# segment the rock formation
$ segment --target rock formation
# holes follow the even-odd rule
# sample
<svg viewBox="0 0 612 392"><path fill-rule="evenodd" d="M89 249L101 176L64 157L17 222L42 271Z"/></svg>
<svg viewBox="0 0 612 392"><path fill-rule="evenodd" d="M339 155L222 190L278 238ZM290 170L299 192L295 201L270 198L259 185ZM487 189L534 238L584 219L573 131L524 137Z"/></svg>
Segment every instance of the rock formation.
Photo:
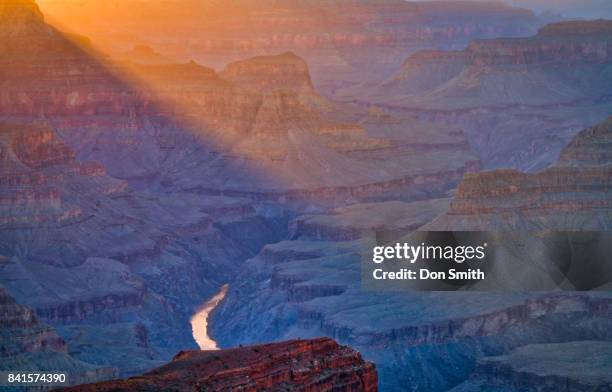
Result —
<svg viewBox="0 0 612 392"><path fill-rule="evenodd" d="M220 75L225 79L252 89L258 91L266 93L278 89L286 89L298 92L313 93L313 87L308 66L304 60L291 52L287 52L280 55L274 56L262 56L253 58L248 60L240 61L228 64Z"/></svg>
<svg viewBox="0 0 612 392"><path fill-rule="evenodd" d="M216 269L212 260L205 261L189 254L204 249L231 264L256 250L259 242L275 236L274 217L268 223L257 217L254 207L244 201L214 196L184 196L178 204L168 195L163 202L129 188L126 182L108 176L100 163L76 160L74 151L47 125L24 125L7 123L0 125L0 182L2 189L0 204L0 226L3 231L0 245L7 256L3 258L0 282L21 302L28 305L40 319L53 324L67 340L70 352L77 358L86 362L119 367L123 375L156 366L178 349L193 346L188 327L191 307L168 299L188 290L194 297L192 306L196 306L200 297L215 289L215 284L208 281L169 284L169 275L178 281L186 279L185 271L191 269L191 275L199 276L198 268L210 271ZM170 344L157 334L164 328L182 331L174 334L174 343ZM233 227L239 223L243 227L259 227L249 238ZM242 240L230 250L210 245L232 243L235 235ZM225 280L221 276L228 268L222 268L216 279ZM33 353L31 360L35 362L38 354ZM187 244L180 237L189 239ZM213 228L213 220L219 221Z"/></svg>
<svg viewBox="0 0 612 392"><path fill-rule="evenodd" d="M545 379L559 380L561 368L553 364L542 366L542 370L512 370L480 357L505 355L514 349L531 354L530 348L518 348L529 344L559 343L580 346L579 340L595 340L593 350L609 341L610 297L608 293L490 293L382 292L364 292L360 285L362 259L378 234L400 236L414 230L608 230L610 222L608 201L610 126L610 121L582 131L564 150L555 165L535 175L501 170L466 176L446 212L448 201L420 202L399 205L392 202L356 205L335 210L330 213L297 217L293 224L292 240L266 246L258 256L247 262L245 271L230 288L225 301L213 315L212 329L222 346L266 340L325 334L355 347L378 365L382 389L401 390L403 382L411 382L417 390L443 390L459 384L457 391L469 391L517 384L522 388L547 382L530 373L546 373ZM569 376L573 385L591 385L589 371L582 369ZM521 262L509 258L503 262L512 267L512 274L521 275ZM547 277L535 274L524 278L534 280L536 288L545 286ZM541 260L530 260L527 253L511 252L528 263ZM427 215L443 214L430 223ZM409 368L405 363L420 363L418 368ZM520 367L526 361L518 359L515 366ZM590 270L582 264L577 270Z"/></svg>
<svg viewBox="0 0 612 392"><path fill-rule="evenodd" d="M514 39L502 38L472 41L464 51L454 52L419 52L408 58L396 76L383 84L379 93L392 101L394 95L426 94L414 102L414 107L425 107L430 99L433 108L443 109L452 108L468 108L484 104L489 107L516 104L530 105L569 101L589 96L596 97L605 94L608 86L599 84L605 81L605 65L612 62L612 48L608 45L612 31L612 22L604 20L579 22L561 22L545 26L534 37ZM539 81L548 83L530 94L525 93ZM419 78L425 79L418 87L412 82ZM521 71L531 73L531 79L521 75ZM581 81L572 79L572 75L585 78Z"/></svg>
<svg viewBox="0 0 612 392"><path fill-rule="evenodd" d="M561 22L545 26L536 35L526 38L501 38L472 41L463 51L431 51L419 52L409 57L395 75L374 87L365 84L358 88L350 88L338 93L348 99L378 104L388 109L411 114L420 119L460 127L465 130L471 144L487 168L514 168L524 171L538 171L556 160L559 152L579 130L604 120L610 113L611 107L609 93L611 86L608 70L612 62L610 40L612 33L612 22L604 20Z"/></svg>
<svg viewBox="0 0 612 392"><path fill-rule="evenodd" d="M610 143L612 139L612 119L582 131L562 150L558 161L553 165L537 173L531 174L522 173L514 170L498 170L467 175L459 186L448 213L439 218L427 227L438 229L465 230L496 230L502 228L528 230L550 229L559 230L610 230L612 206L609 195L612 190L612 156L610 152Z"/></svg>
<svg viewBox="0 0 612 392"><path fill-rule="evenodd" d="M60 371L69 372L70 382L75 383L92 382L111 378L117 375L116 369L109 367L98 367L78 360L69 355L68 346L53 328L40 323L32 310L17 303L0 285L0 325L1 329L0 338L0 371L12 371ZM0 260L0 269L5 261L3 256Z"/></svg>
<svg viewBox="0 0 612 392"><path fill-rule="evenodd" d="M367 112L328 101L314 90L306 63L297 55L262 56L231 65L222 74L195 62L151 65L116 63L99 53L84 38L65 34L46 24L34 2L25 0L3 4L0 72L8 77L0 79L0 229L0 249L6 256L0 281L17 300L30 308L43 322L51 324L67 342L69 352L79 361L118 368L121 376L143 372L168 360L178 350L195 346L189 326L190 313L217 288L234 277L245 260L257 254L265 244L287 237L287 220L301 210L317 211L327 205L341 205L351 201L393 198L412 199L444 194L468 172L479 168L479 161L471 154L464 134L456 128L429 127L407 116L387 115L382 111ZM296 290L295 298L310 298L312 294Z"/></svg>
<svg viewBox="0 0 612 392"><path fill-rule="evenodd" d="M400 205L392 203L369 204L339 209L332 213L299 217L294 224L291 240L265 246L259 255L246 263L242 272L232 284L224 301L212 315L212 333L222 347L268 340L282 340L296 337L325 335L356 348L368 359L377 364L381 388L385 390L403 390L407 382L417 391L447 390L469 378L481 357L499 355L526 344L564 342L587 339L606 341L610 339L610 324L608 320L612 303L609 293L558 293L458 292L379 292L363 290L361 268L376 235L399 235L419 228L430 219L426 214L436 215L446 209L447 201L440 200L435 202L417 202Z"/></svg>
<svg viewBox="0 0 612 392"><path fill-rule="evenodd" d="M98 368L116 367L122 377L144 372L167 361L175 352L195 346L188 323L192 312L221 285L231 281L228 297L211 317L211 331L222 347L280 339L326 335L355 346L380 366L382 388L393 390L410 383L417 390L446 390L468 379L481 357L502 355L526 344L609 339L610 300L606 294L499 294L484 298L473 293L444 294L366 293L360 288L360 254L372 233L415 230L449 209L449 192L467 173L480 169L480 161L470 149L476 145L488 165L523 162L531 168L542 166L586 122L593 121L608 109L598 71L609 61L598 32L606 24L571 25L570 32L543 30L537 37L517 40L519 50L505 39L473 44L464 52L452 52L449 70L439 64L441 74L417 86L442 94L440 87L465 77L464 67L508 74L506 67L533 67L534 54L551 46L556 54L542 57L557 66L556 57L572 59L571 66L595 76L581 81L598 94L586 94L575 114L563 100L561 113L549 110L543 93L529 98L542 107L523 113L520 105L511 113L489 109L474 98L474 106L448 109L397 107L388 102L332 101L318 94L316 74L331 68L370 68L374 74L416 48L455 47L474 37L522 34L539 24L531 13L499 5L347 1L319 7L317 2L236 2L226 6L197 2L213 15L234 17L246 8L255 10L248 40L222 34L194 40L187 50L239 59L220 72L155 44L158 51L186 60L175 64L116 63L96 50L86 38L62 33L48 25L32 0L16 0L0 4L0 196L0 251L3 255L0 284L61 336L70 357ZM324 379L323 388L375 389L374 369L352 351L325 340L270 345L281 360L280 364L250 348L237 349L219 362L214 353L186 353L156 373L103 385L154 389L178 372L192 373L191 361L236 365L212 387L244 385L244 371L272 389L274 377L257 378L266 370L309 386ZM592 162L607 158L607 135L596 149L578 142L561 155L564 163L550 169L553 179L515 174L530 186L563 193L544 205L577 213L573 190L589 209L606 200L605 169ZM405 64L422 62L421 71L438 64L438 52L419 53ZM39 351L27 353L28 346L14 349L34 364L45 358ZM504 124L489 135L463 126L476 115L479 130ZM479 196L462 186L452 208L464 208L459 201ZM210 18L212 29L227 25L228 18ZM482 153L488 139L500 144L488 155ZM252 370L243 369L243 358L259 360ZM480 60L472 62L463 53L477 50ZM226 27L240 34L242 18ZM501 128L521 130L496 139ZM586 65L570 47L586 51ZM182 33L193 28L190 20L181 20ZM489 196L507 195L492 184ZM334 371L319 367L319 354ZM502 86L525 87L505 78ZM541 133L525 134L544 123ZM527 131L514 125L532 123ZM311 77L311 59L317 70ZM455 25L446 22L460 15Z"/></svg>
<svg viewBox="0 0 612 392"><path fill-rule="evenodd" d="M216 351L188 351L177 354L170 363L142 375L124 380L117 380L68 388L62 391L171 391L187 391L198 390L217 391L234 390L255 391L266 390L270 391L301 390L317 391L328 390L343 392L355 391L372 392L377 391L377 375L374 365L363 360L360 354L327 338L308 340L295 340L278 343L252 346Z"/></svg>
<svg viewBox="0 0 612 392"><path fill-rule="evenodd" d="M163 184L173 188L197 189L215 194L232 191L243 196L256 194L258 198L312 199L323 198L335 203L346 197L382 197L384 188L407 194L419 176L428 176L442 192L453 186L463 174L479 166L470 152L463 135L455 133L458 148L453 154L441 153L416 166L413 161L419 158L406 149L406 139L412 137L405 127L407 121L398 116L404 130L391 136L371 137L370 127L358 125L364 118L324 99L314 90L308 67L303 59L291 53L272 56L261 56L230 64L219 75L212 69L193 62L159 65L117 65L78 38L68 36L45 24L37 8L31 24L38 25L37 29L14 29L17 33L5 41L7 55L0 60L0 70L11 77L3 80L0 95L0 116L8 121L25 122L41 118L57 130L79 158L100 162L111 176L129 180L140 185ZM430 145L445 144L450 133L430 133ZM387 162L379 157L390 153L398 155L398 162ZM32 42L27 51L18 50L21 38Z"/></svg>
<svg viewBox="0 0 612 392"><path fill-rule="evenodd" d="M226 3L190 1L179 6L169 3L148 5L147 18L143 18L128 7L119 4L116 8L105 7L102 1L89 1L77 7L54 0L45 2L45 10L56 20L86 35L115 52L122 47L133 47L146 39L149 44L175 58L189 59L220 68L229 62L261 55L273 55L291 50L304 58L313 69L315 81L328 92L348 83L359 83L367 79L377 79L381 74L394 71L406 56L419 49L442 49L463 47L472 38L492 38L502 36L524 36L534 33L541 23L535 15L526 9L508 7L502 4L439 2L408 2L393 0L366 2L354 0L348 1L261 1L243 0ZM132 28L140 31L139 38L135 39ZM189 46L183 45L187 36L190 42ZM202 26L201 19L206 18L208 22Z"/></svg>
<svg viewBox="0 0 612 392"><path fill-rule="evenodd" d="M74 186L77 178L87 182L102 194L111 194L124 188L124 183L107 177L104 168L96 162L76 162L74 153L67 145L57 138L53 130L45 125L32 125L28 126L6 123L0 125L0 146L2 165L0 176L2 187L2 198L0 202L3 207L0 217L0 224L3 228L28 227L39 225L59 224L81 219L83 211L78 203L67 200L70 186Z"/></svg>
<svg viewBox="0 0 612 392"><path fill-rule="evenodd" d="M135 46L130 50L117 55L118 59L122 61L127 62L144 65L162 65L174 63L171 59L159 53L149 46L140 44Z"/></svg>

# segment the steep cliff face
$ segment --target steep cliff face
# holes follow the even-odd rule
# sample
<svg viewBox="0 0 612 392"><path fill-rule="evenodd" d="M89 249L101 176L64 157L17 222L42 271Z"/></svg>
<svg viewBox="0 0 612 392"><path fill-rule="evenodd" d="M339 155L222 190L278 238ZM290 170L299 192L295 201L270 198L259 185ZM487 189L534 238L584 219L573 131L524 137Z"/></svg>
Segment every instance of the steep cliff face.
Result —
<svg viewBox="0 0 612 392"><path fill-rule="evenodd" d="M611 87L610 82L612 22L604 20L564 22L544 26L535 36L524 38L502 38L472 41L463 51L437 51L419 52L409 57L395 75L374 87L367 85L338 92L348 99L376 103L390 110L411 114L420 119L463 128L472 146L487 168L514 168L524 171L537 171L553 163L561 150L579 130L605 120L612 109L609 93Z"/></svg>
<svg viewBox="0 0 612 392"><path fill-rule="evenodd" d="M147 65L111 63L79 38L69 37L46 25L32 2L19 11L30 16L27 23L17 17L2 43L5 55L1 59L0 116L6 123L0 135L2 228L0 247L8 256L0 281L20 301L32 308L45 322L52 323L67 340L69 351L82 361L119 367L122 374L131 374L155 366L181 348L194 346L188 323L192 310L221 284L232 278L244 260L256 254L264 244L286 236L287 206L295 201L299 209L319 200L339 205L355 200L392 197L417 198L446 192L468 171L478 168L478 161L471 155L463 134L455 129L431 129L408 118L372 115L330 104L313 90L304 60L292 55L260 57L228 67L230 81L198 63ZM295 298L312 298L312 293L295 290ZM397 132L377 123L383 117ZM384 159L392 153L396 160Z"/></svg>
<svg viewBox="0 0 612 392"><path fill-rule="evenodd" d="M433 90L451 80L465 70L469 64L469 55L464 51L420 51L407 58L400 70L387 80L380 84L380 90L389 95L424 93Z"/></svg>
<svg viewBox="0 0 612 392"><path fill-rule="evenodd" d="M557 162L554 167L589 167L602 168L608 166L612 163L612 150L609 148L612 141L612 118L609 118L607 121L587 129L583 130L563 149Z"/></svg>
<svg viewBox="0 0 612 392"><path fill-rule="evenodd" d="M476 41L472 42L467 50L475 65L509 65L555 63L568 64L583 63L609 63L612 59L612 47L609 42L609 38L612 34L612 21L603 20L587 21L589 22L561 22L545 26L539 30L538 34L532 38L520 40L511 40L503 39Z"/></svg>
<svg viewBox="0 0 612 392"><path fill-rule="evenodd" d="M0 325L1 329L0 336L0 369L4 371L10 370L23 371L25 365L29 371L69 371L70 382L74 383L93 382L110 378L117 375L116 369L108 367L98 367L75 359L68 354L69 349L66 343L56 332L53 328L40 323L32 310L18 303L8 293L5 288L0 286Z"/></svg>
<svg viewBox="0 0 612 392"><path fill-rule="evenodd" d="M610 226L612 206L609 195L612 190L612 158L609 147L612 139L612 121L609 120L594 127L581 131L562 152L556 164L540 172L533 174L527 174L511 170L499 170L467 175L460 185L448 213L436 220L430 227L438 229L445 228L472 230L492 230L502 227L567 230L608 230Z"/></svg>
<svg viewBox="0 0 612 392"><path fill-rule="evenodd" d="M62 142L56 138L52 130L41 127L40 128L20 129L13 131L12 139L9 146L13 151L17 159L27 166L36 170L59 164L73 164L75 160L74 152Z"/></svg>
<svg viewBox="0 0 612 392"><path fill-rule="evenodd" d="M217 351L193 351L181 352L168 364L143 375L127 379L73 387L63 391L110 391L114 390L131 391L190 391L194 389L216 391L232 390L257 391L306 390L311 391L332 390L342 392L354 391L365 392L377 391L377 375L374 365L363 360L358 352L340 345L327 337L309 340L296 340L279 343L253 346Z"/></svg>

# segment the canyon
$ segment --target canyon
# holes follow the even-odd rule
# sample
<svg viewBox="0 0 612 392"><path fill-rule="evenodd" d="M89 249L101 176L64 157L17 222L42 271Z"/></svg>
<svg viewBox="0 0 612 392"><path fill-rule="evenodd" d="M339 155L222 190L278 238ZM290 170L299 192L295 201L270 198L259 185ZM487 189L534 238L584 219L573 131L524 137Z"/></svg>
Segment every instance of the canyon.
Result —
<svg viewBox="0 0 612 392"><path fill-rule="evenodd" d="M574 231L609 230L609 160L610 120L579 133L563 151L558 162L540 173L527 174L504 170L467 175L453 198L411 202L363 203L335 209L328 213L298 216L292 223L291 239L265 246L259 254L247 262L241 275L232 285L225 299L213 314L212 333L223 347L259 341L326 335L358 349L364 356L377 364L382 390L402 390L407 382L416 390L493 390L501 385L512 391L545 382L508 368L501 359L513 358L510 368L521 367L521 359L514 362L513 352L530 353L539 345L553 345L541 354L552 359L536 371L550 375L551 390L564 390L564 374L557 377L553 344L580 346L580 341L590 340L605 347L611 336L609 286L597 287L600 291L573 293L555 291L557 286L547 286L546 268L534 275L520 275L526 264L545 262L544 254L535 259L529 257L534 248L520 245L532 241L547 241L548 230L570 230ZM502 233L499 243L509 249L496 267L508 269L504 277L521 276L522 284L532 281L531 292L512 290L513 279L506 278L498 287L476 286L474 292L365 291L362 286L361 265L377 238L394 238L412 243L409 238L415 230L489 230ZM582 259L568 275L566 283L579 281L572 275L589 268ZM518 230L511 241L504 241L503 230ZM597 277L612 276L604 267ZM571 375L572 382L580 384L581 376ZM574 247L585 239L576 234ZM609 243L604 231L602 241ZM599 364L599 370L610 365Z"/></svg>
<svg viewBox="0 0 612 392"><path fill-rule="evenodd" d="M186 6L170 1L147 7L148 19L97 1L66 4L66 12L80 18L95 10L98 16L86 26L63 20L56 0L41 1L46 17L33 0L11 0L0 3L0 302L6 309L0 320L8 328L0 343L9 365L25 362L43 370L61 360L78 376L72 384L116 379L71 390L247 389L362 390L468 391L513 384L518 391L530 382L600 386L583 372L566 372L568 360L594 350L609 353L611 297L605 287L593 292L369 292L360 287L362 254L380 237L404 238L419 230L609 230L610 226L610 90L610 21L559 22L545 26L532 12L499 4L385 1L203 2ZM222 350L200 351L192 332L194 315L205 316L197 325ZM546 360L547 369L530 368L524 357ZM200 308L225 286L225 298ZM213 16L204 27L198 17L203 12ZM587 358L598 368L609 366L598 358ZM105 24L114 14L118 19L112 29ZM21 345L23 331L32 332Z"/></svg>
<svg viewBox="0 0 612 392"><path fill-rule="evenodd" d="M554 23L541 28L536 35L529 37L474 40L462 51L422 51L409 56L395 74L386 80L348 87L336 94L336 98L352 102L359 101L365 106L376 104L392 112L401 112L422 120L459 127L465 131L470 145L481 160L485 168L510 168L533 172L538 171L553 163L561 150L579 130L607 119L610 112L610 38L612 34L612 22L603 19L590 21L570 21Z"/></svg>
<svg viewBox="0 0 612 392"><path fill-rule="evenodd" d="M424 165L411 151L421 146L412 143L413 136L407 131L383 136L378 118L355 108L339 107L314 91L307 64L293 53L259 57L230 64L220 73L194 62L164 65L118 64L98 53L80 39L65 35L45 24L40 15L30 15L27 23L12 19L4 27L20 32L10 36L1 68L12 77L3 81L0 108L3 120L17 122L40 117L62 137L80 159L100 162L112 177L128 180L135 186L146 187L154 186L200 192L272 199L316 199L337 203L349 197L377 197L386 192L414 192L414 182L430 183L441 191L454 186L465 172L477 169L480 163L470 152L463 134L457 129L429 127L403 115L388 118L397 128L418 127L429 134L430 159ZM19 51L19 41L26 39L36 43L30 51ZM391 154L398 158L395 163L380 158ZM52 47L51 51L35 50L39 47Z"/></svg>
<svg viewBox="0 0 612 392"><path fill-rule="evenodd" d="M364 80L378 80L380 76L394 71L408 55L422 49L460 49L474 38L512 37L532 35L544 22L527 9L510 7L503 4L438 2L407 2L398 0L352 1L261 1L243 0L221 3L210 1L172 1L149 4L145 18L128 4L109 5L103 1L90 1L83 3L67 3L57 0L43 0L41 6L50 19L69 30L87 35L106 51L112 53L123 53L143 43L177 62L192 60L220 69L230 62L255 56L270 55L291 51L304 58L311 67L317 88L327 94L342 86L357 84Z"/></svg>
<svg viewBox="0 0 612 392"><path fill-rule="evenodd" d="M414 199L445 193L457 184L465 172L479 169L461 130L432 127L409 118L339 106L316 93L306 62L293 53L257 57L232 64L220 73L194 62L157 65L115 61L97 51L85 37L62 33L47 23L33 0L17 0L0 4L1 59L0 64L0 146L2 195L0 253L4 259L0 283L21 304L30 308L42 322L50 324L66 343L67 354L79 361L113 369L121 376L137 374L162 364L183 348L196 348L189 323L194 310L236 274L245 260L257 254L264 245L287 237L289 217L302 210L317 210L355 200L398 198ZM418 138L410 132L388 132L382 121L399 130L408 127L420 130ZM427 150L426 162L418 157ZM392 153L398 160L384 159Z"/></svg>

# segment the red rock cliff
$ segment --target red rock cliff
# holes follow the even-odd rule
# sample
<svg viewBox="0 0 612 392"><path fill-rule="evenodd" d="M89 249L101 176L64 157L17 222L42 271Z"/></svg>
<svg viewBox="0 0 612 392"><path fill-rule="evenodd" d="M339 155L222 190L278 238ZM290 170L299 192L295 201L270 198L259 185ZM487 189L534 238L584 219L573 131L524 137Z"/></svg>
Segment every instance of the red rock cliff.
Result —
<svg viewBox="0 0 612 392"><path fill-rule="evenodd" d="M348 347L339 345L328 337L309 340L295 340L284 342L216 351L193 351L181 352L168 364L143 375L124 380L117 380L68 388L63 391L158 391L162 390L183 391L203 390L208 391L225 391L229 390L256 391L264 390L271 391L291 390L312 391L364 391L368 392L377 391L377 373L374 365L363 360L359 353Z"/></svg>

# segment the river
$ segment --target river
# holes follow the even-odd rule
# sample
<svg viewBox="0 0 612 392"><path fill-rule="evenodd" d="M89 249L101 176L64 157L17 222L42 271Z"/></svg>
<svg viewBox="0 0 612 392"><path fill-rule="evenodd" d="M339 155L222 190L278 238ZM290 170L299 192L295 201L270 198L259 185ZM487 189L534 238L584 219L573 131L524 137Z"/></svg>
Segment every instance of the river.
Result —
<svg viewBox="0 0 612 392"><path fill-rule="evenodd" d="M224 298L228 289L228 284L226 284L221 287L220 291L204 303L192 317L191 321L193 337L201 350L215 350L219 349L216 342L208 335L208 318L210 314L215 308Z"/></svg>

